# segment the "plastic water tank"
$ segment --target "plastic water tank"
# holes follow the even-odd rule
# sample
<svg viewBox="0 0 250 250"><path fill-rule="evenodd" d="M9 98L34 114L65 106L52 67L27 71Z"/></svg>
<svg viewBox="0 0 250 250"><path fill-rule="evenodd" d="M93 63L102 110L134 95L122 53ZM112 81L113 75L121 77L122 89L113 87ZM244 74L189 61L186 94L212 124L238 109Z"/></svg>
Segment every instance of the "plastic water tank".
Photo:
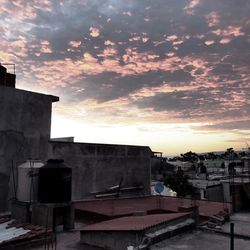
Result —
<svg viewBox="0 0 250 250"><path fill-rule="evenodd" d="M38 174L39 170L44 164L42 161L38 160L28 160L22 164L18 166L17 171L18 176L17 183L17 198L18 200L28 202L37 200L38 182Z"/></svg>

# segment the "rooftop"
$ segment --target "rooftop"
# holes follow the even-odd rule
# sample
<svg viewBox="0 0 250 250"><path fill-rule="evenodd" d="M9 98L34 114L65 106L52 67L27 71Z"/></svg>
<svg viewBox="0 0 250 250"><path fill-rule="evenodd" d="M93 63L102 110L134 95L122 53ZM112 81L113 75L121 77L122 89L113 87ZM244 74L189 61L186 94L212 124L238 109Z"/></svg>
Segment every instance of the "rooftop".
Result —
<svg viewBox="0 0 250 250"><path fill-rule="evenodd" d="M37 226L27 223L23 223L19 221L7 218L1 218L0 221L0 248L4 247L4 248L10 245L13 246L18 246L28 244L33 240L37 240L52 239L53 235L51 230L47 230L43 227L39 226Z"/></svg>
<svg viewBox="0 0 250 250"><path fill-rule="evenodd" d="M0 84L0 90L1 88L0 92L4 93L6 95L11 95L15 93L19 93L22 94L27 95L42 96L50 98L52 103L54 102L58 102L59 101L59 97L52 95L45 94L36 92L28 91L29 90L24 90L16 88L6 88L5 86L1 86Z"/></svg>
<svg viewBox="0 0 250 250"><path fill-rule="evenodd" d="M179 212L179 207L184 207L188 208L194 205L194 202L199 208L199 212L200 216L207 217L217 214L226 208L231 208L231 204L227 203L215 202L203 200L196 200L173 197L153 196L148 197L134 198L113 199L97 200L79 201L74 203L75 209L79 211L92 213L112 218L122 216L132 215L135 211L144 211L150 214L154 213L154 211L163 211L160 213Z"/></svg>
<svg viewBox="0 0 250 250"><path fill-rule="evenodd" d="M172 221L176 219L184 217L188 215L188 213L172 213L168 214L157 214L153 215L137 216L122 217L117 219L110 220L101 222L102 223L91 224L83 228L81 231L139 231L144 230L150 227L158 225L164 223Z"/></svg>
<svg viewBox="0 0 250 250"><path fill-rule="evenodd" d="M196 231L187 232L165 240L157 243L149 247L150 250L178 250L182 249L189 250L198 250L202 249L207 250L207 249L211 250L215 250L230 249L230 238L229 236L211 232L205 232L196 230ZM245 250L249 249L250 240L245 239L235 238L235 249Z"/></svg>

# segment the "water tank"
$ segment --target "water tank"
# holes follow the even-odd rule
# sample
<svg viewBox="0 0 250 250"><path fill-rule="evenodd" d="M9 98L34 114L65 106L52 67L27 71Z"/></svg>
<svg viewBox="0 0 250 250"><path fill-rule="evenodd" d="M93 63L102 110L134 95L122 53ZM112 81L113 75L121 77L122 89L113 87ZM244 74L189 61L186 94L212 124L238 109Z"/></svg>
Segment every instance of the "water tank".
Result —
<svg viewBox="0 0 250 250"><path fill-rule="evenodd" d="M37 200L38 184L38 174L39 170L44 164L42 161L38 160L28 160L22 164L18 166L17 171L18 176L17 181L17 198L18 200L28 202Z"/></svg>
<svg viewBox="0 0 250 250"><path fill-rule="evenodd" d="M58 159L49 159L44 166L39 169L38 188L38 201L42 203L63 203L71 201L71 189L72 169L64 164L64 160Z"/></svg>

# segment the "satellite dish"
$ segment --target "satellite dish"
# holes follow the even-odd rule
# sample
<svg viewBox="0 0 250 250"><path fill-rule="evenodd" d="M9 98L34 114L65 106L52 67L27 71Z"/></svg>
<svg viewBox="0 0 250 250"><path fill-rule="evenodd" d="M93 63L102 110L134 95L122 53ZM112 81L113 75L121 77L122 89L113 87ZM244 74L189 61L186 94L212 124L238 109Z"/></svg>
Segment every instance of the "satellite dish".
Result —
<svg viewBox="0 0 250 250"><path fill-rule="evenodd" d="M159 182L155 185L155 189L154 187L156 193L161 194L164 190L164 185L160 182Z"/></svg>

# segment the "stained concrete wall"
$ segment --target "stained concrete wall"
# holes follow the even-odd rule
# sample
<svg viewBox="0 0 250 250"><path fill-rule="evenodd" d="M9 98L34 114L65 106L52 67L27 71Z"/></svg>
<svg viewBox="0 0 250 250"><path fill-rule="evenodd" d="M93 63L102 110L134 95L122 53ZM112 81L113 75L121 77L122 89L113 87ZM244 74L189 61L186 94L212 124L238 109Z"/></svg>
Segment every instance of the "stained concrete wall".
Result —
<svg viewBox="0 0 250 250"><path fill-rule="evenodd" d="M223 202L223 189L222 185L216 185L218 186L207 187L206 192L206 199L212 201Z"/></svg>
<svg viewBox="0 0 250 250"><path fill-rule="evenodd" d="M80 243L86 244L112 250L127 250L127 247L132 245L133 246L138 247L147 236L150 235L151 240L150 244L158 242L184 232L192 229L196 226L194 220L191 224L187 224L187 220L191 218L195 220L194 216L196 216L194 211L194 213L187 214L179 218L172 220L153 225L150 227L140 230L135 230L134 231L132 227L131 230L123 231L116 230L112 231L106 230L84 230L84 229L80 231ZM147 247L142 249L148 249Z"/></svg>
<svg viewBox="0 0 250 250"><path fill-rule="evenodd" d="M61 158L73 168L73 199L76 200L93 197L96 192L103 191L112 186L118 185L123 176L122 186L129 187L139 185L145 186L143 190L137 191L137 195L145 195L150 194L150 163L152 152L149 147L114 145L93 144L83 143L61 142L52 141L48 143L50 138L51 116L51 110L52 102L59 101L58 97L31 92L3 86L0 86L0 191L0 212L8 210L9 198L14 197L14 189L12 171L12 166L14 167L28 159L35 159L46 160L50 158ZM16 172L13 177L16 179Z"/></svg>
<svg viewBox="0 0 250 250"><path fill-rule="evenodd" d="M139 246L142 241L144 233L143 231L91 231L81 231L80 239L82 243L94 246L102 247L103 248L113 250L127 250L128 245L129 246Z"/></svg>
<svg viewBox="0 0 250 250"><path fill-rule="evenodd" d="M61 158L65 160L65 163L72 167L72 192L73 200L80 200L86 198L93 198L96 192L104 191L108 188L119 184L122 176L123 178L122 186L129 187L139 185L145 186L143 187L145 188L134 193L134 195L146 195L150 194L150 163L152 152L149 147L118 145L94 144L84 143L58 142L52 141L50 143L49 157L54 158Z"/></svg>
<svg viewBox="0 0 250 250"><path fill-rule="evenodd" d="M12 166L15 166L27 159L34 158L45 160L47 154L48 142L50 137L51 115L51 107L53 101L58 101L57 97L35 93L8 87L0 86L0 212L8 209L8 199L14 196L13 183L9 184L13 179L11 174Z"/></svg>

